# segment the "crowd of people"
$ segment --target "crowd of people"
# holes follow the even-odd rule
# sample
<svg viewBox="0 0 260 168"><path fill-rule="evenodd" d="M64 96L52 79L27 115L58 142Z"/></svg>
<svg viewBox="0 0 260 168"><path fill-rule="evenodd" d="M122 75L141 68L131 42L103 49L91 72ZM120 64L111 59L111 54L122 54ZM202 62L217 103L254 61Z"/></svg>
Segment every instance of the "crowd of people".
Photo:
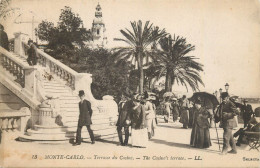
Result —
<svg viewBox="0 0 260 168"><path fill-rule="evenodd" d="M211 123L220 122L220 127L222 127L224 131L223 136L223 143L222 154L230 153L235 154L237 153L236 145L239 146L246 131L250 130L260 132L259 120L260 114L260 107L255 109L254 113L245 100L242 106L237 105L227 92L221 93L222 103L213 109L210 109L203 101L199 100L193 101L193 102L184 95L182 98L178 99L174 97L165 97L164 101L158 104L158 99L155 93L146 93L142 94L132 94L124 93L121 100L118 105L118 111L119 111L117 123L116 122L118 136L120 145L127 146L128 144L130 133L131 135L131 144L133 147L144 148L147 146L147 142L155 135L155 129L158 123L157 121L156 108L160 104L162 104L164 108L164 121L168 124L171 114L174 122L180 121L183 125L184 129L192 128L191 132L190 143L191 146L197 148L209 148L211 145L210 131ZM80 144L80 134L82 126L87 126L93 145L94 143L94 139L92 135L93 133L90 127L91 123L91 116L92 112L90 103L86 103L87 101L83 99L84 97L84 91L80 91L79 95L81 98L81 102L79 103L80 111L80 116L76 144ZM239 136L237 144L235 141L232 132L236 122L235 116L242 115L245 122L245 128L239 129L234 135L235 137ZM85 110L88 115L84 115L85 117L90 118L90 122L87 118L86 123L82 123L81 118L84 111L82 109L81 103L85 104ZM228 146L229 146L233 149L228 152Z"/></svg>

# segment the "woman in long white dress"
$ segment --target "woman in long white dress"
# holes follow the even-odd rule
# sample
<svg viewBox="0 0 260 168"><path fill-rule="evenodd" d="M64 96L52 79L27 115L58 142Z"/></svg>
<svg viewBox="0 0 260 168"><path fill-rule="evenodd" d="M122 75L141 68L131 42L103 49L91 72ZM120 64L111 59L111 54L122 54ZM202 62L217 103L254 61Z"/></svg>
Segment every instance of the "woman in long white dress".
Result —
<svg viewBox="0 0 260 168"><path fill-rule="evenodd" d="M155 125L154 120L155 122L155 113L153 104L150 102L151 100L150 96L149 98L148 96L147 100L144 105L145 109L146 116L145 125L147 127L148 133L148 138L151 139L154 134L154 129Z"/></svg>
<svg viewBox="0 0 260 168"><path fill-rule="evenodd" d="M146 147L148 141L147 130L145 127L145 106L140 103L141 99L141 95L136 95L134 98L134 106L132 110L131 123L132 121L131 128L132 126L131 136L132 142L132 146L139 147Z"/></svg>

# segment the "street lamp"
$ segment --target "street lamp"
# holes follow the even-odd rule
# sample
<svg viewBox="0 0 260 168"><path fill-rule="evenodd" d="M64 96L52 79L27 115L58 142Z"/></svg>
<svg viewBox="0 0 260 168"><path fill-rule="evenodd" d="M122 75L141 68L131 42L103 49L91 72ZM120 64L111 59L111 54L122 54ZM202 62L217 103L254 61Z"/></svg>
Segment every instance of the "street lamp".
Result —
<svg viewBox="0 0 260 168"><path fill-rule="evenodd" d="M227 84L226 82L225 87L226 92L228 92L229 86L228 82Z"/></svg>

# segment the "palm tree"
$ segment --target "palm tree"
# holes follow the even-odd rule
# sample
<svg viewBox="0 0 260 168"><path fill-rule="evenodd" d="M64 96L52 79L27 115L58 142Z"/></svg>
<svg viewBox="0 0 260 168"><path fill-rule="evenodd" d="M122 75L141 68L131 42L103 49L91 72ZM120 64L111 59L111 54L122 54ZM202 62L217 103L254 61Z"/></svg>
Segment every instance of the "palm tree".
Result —
<svg viewBox="0 0 260 168"><path fill-rule="evenodd" d="M120 47L115 49L115 53L117 54L119 60L122 59L127 60L131 60L132 63L137 63L137 65L139 72L139 93L143 92L144 79L144 75L143 68L144 62L148 62L151 60L148 58L154 59L154 57L150 52L152 44L156 41L157 41L161 38L166 36L166 33L164 29L160 31L158 27L155 27L148 21L147 20L143 28L142 23L143 22L139 20L138 22L130 22L132 27L132 31L126 28L125 30L120 30L120 31L124 37L125 38L116 38L113 40L117 41L121 41L125 42L128 46L129 47Z"/></svg>
<svg viewBox="0 0 260 168"><path fill-rule="evenodd" d="M21 8L14 8L10 7L11 0L1 0L0 3L0 18L6 19L7 16L10 16L11 12L15 12L13 11L18 10Z"/></svg>
<svg viewBox="0 0 260 168"><path fill-rule="evenodd" d="M162 38L159 41L160 46L162 50L160 56L157 60L157 70L160 71L160 75L157 77L165 76L166 78L165 90L168 91L172 91L172 87L175 82L178 84L184 85L188 92L188 86L190 86L191 87L193 91L199 90L199 83L203 85L205 85L204 84L199 73L199 72L203 71L203 66L202 64L197 62L195 59L198 59L194 56L187 56L187 54L195 49L195 46L186 43L186 39L178 36L175 39L175 34L173 39L172 40L171 36Z"/></svg>

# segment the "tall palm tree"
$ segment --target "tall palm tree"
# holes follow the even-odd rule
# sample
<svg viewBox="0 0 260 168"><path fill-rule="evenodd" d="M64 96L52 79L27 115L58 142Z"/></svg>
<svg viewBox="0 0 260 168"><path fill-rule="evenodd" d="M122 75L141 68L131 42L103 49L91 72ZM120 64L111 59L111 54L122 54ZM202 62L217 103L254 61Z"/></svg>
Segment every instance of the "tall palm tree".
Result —
<svg viewBox="0 0 260 168"><path fill-rule="evenodd" d="M160 75L157 77L165 76L166 78L165 90L168 91L172 91L172 87L175 82L178 84L184 85L188 92L188 86L190 86L191 87L193 91L199 90L199 84L205 85L204 84L199 73L201 71L203 71L203 66L202 64L197 62L195 56L187 56L187 54L195 49L195 46L186 43L186 39L182 37L177 36L176 38L174 34L174 39L170 36L162 38L159 41L160 46L162 50L160 56L157 60L158 65L156 69L160 71Z"/></svg>
<svg viewBox="0 0 260 168"><path fill-rule="evenodd" d="M161 37L165 37L167 33L166 33L164 29L160 31L158 27L154 27L149 21L146 21L144 27L142 25L142 21L139 20L138 22L130 22L132 27L132 31L126 28L125 30L120 30L120 31L124 37L125 38L116 38L113 40L117 41L121 41L125 42L128 46L129 47L120 47L115 49L115 53L117 54L119 60L120 59L131 60L132 63L137 63L137 65L139 72L139 93L143 92L144 79L144 75L143 68L144 62L148 62L151 60L148 58L154 59L154 55L152 55L150 51L151 49L152 44L156 41L158 41Z"/></svg>

